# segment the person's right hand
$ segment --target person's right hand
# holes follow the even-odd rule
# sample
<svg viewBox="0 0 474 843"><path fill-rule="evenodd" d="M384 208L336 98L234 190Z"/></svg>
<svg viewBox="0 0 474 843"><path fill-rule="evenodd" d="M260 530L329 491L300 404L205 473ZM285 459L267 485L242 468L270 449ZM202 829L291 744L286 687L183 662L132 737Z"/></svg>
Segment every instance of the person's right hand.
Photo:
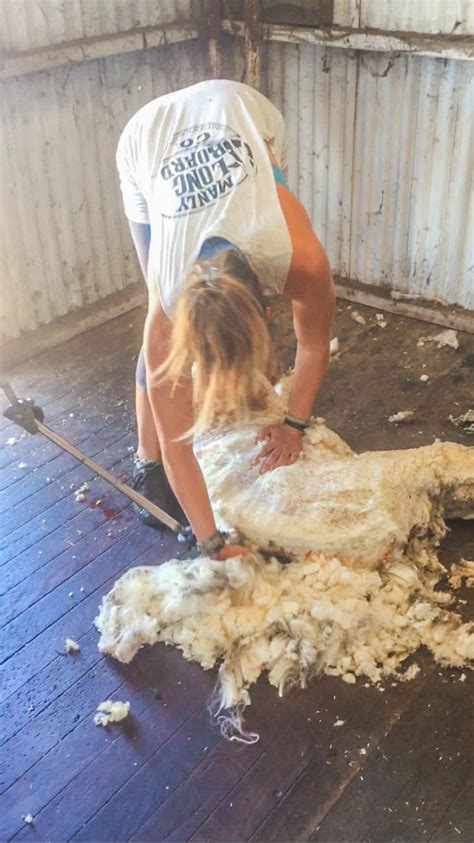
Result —
<svg viewBox="0 0 474 843"><path fill-rule="evenodd" d="M247 547L242 545L234 544L227 544L217 553L216 558L222 561L235 556L243 555L247 555L251 553L251 550Z"/></svg>

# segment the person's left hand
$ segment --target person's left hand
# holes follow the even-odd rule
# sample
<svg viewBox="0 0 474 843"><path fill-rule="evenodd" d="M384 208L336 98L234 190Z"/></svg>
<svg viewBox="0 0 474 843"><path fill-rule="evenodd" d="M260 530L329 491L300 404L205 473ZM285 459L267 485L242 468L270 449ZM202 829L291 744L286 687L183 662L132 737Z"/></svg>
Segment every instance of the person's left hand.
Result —
<svg viewBox="0 0 474 843"><path fill-rule="evenodd" d="M302 451L303 447L303 433L293 429L283 424L277 425L266 425L260 430L256 438L257 442L267 440L260 452L252 459L251 464L256 465L261 462L260 473L262 474L279 467L293 464L298 458Z"/></svg>

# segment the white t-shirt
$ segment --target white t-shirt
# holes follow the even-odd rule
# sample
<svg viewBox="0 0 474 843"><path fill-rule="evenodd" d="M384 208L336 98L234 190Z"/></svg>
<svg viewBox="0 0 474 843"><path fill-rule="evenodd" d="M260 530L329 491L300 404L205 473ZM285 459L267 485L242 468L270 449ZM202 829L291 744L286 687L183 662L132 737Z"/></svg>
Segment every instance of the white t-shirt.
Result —
<svg viewBox="0 0 474 843"><path fill-rule="evenodd" d="M292 254L291 240L278 198L272 167L265 141L269 144L284 174L287 166L286 130L283 117L267 98L254 89L241 83L223 80L212 80L157 98L139 110L131 119L122 133L117 150L117 161L126 216L132 221L149 224L151 229L148 284L157 286L163 309L171 315L187 276L205 240L211 237L224 237L243 252L259 278L264 294L282 293L287 278Z"/></svg>

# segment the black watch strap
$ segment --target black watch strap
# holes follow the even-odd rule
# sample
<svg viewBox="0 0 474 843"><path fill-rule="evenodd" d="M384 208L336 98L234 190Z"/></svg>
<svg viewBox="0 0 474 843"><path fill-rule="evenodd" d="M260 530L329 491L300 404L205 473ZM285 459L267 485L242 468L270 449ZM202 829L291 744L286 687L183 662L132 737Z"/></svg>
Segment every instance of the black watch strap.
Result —
<svg viewBox="0 0 474 843"><path fill-rule="evenodd" d="M303 433L309 426L309 422L301 419L299 419L290 415L286 415L283 422L285 425L291 428Z"/></svg>

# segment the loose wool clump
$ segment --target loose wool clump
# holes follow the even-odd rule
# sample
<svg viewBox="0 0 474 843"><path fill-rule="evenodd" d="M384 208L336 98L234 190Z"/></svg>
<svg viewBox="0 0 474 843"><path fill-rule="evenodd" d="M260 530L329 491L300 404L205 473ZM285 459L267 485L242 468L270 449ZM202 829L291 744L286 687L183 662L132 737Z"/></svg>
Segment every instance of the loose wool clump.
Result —
<svg viewBox="0 0 474 843"><path fill-rule="evenodd" d="M96 714L94 716L94 721L95 725L106 726L112 722L119 722L123 720L128 716L130 709L130 703L128 702L106 700L98 705Z"/></svg>
<svg viewBox="0 0 474 843"><path fill-rule="evenodd" d="M65 643L65 651L67 654L80 651L80 647L78 643L73 639L70 638L66 638Z"/></svg>
<svg viewBox="0 0 474 843"><path fill-rule="evenodd" d="M304 686L312 675L323 672L353 684L361 676L375 683L395 674L404 679L414 678L416 671L399 673L404 660L424 644L440 665L464 667L474 658L474 627L446 608L454 599L452 594L435 589L446 572L437 559L436 548L447 529L443 517L472 517L474 506L474 456L472 450L449 442L406 451L370 452L357 455L318 418L305 433L303 461L263 475L250 462L261 446L254 442L260 426L282 419L286 384L281 384L281 399L272 396L265 411L255 414L251 424L214 431L195 445L219 526L235 530L257 549L251 555L220 561L207 558L169 561L158 567L138 567L127 572L104 599L96 623L101 635L98 649L128 663L141 646L159 641L178 646L186 658L200 663L205 670L219 664L219 679L213 711L225 736L252 742L257 736L243 734L241 714L250 701L249 689L263 671L281 695L292 685ZM280 550L292 559L287 565L270 556ZM464 561L460 576L469 572Z"/></svg>

